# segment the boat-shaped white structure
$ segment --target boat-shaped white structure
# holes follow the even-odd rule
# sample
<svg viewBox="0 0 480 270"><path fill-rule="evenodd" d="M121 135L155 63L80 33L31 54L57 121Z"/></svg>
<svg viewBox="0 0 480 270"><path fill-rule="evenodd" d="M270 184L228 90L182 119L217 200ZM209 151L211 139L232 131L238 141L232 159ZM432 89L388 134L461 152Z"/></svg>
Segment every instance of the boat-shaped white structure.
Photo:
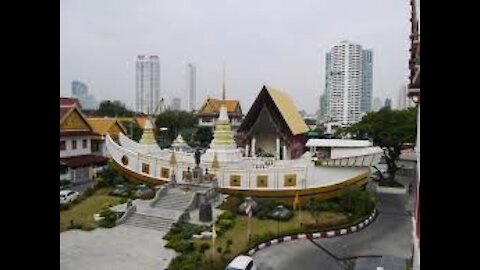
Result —
<svg viewBox="0 0 480 270"><path fill-rule="evenodd" d="M294 198L297 194L302 197L319 196L326 198L336 196L344 187L352 185L364 185L368 180L370 174L371 166L378 163L383 152L379 147L373 147L370 141L348 140L325 140L311 139L306 142L305 146L310 148L297 158L290 159L289 155L283 155L284 159L278 154L273 157L261 157L249 155L249 151L238 148L233 139L229 122L226 113L226 108L223 103L219 118L217 122L213 140L207 152L201 157L200 168L212 176L208 179L217 179L216 183L222 192L230 194L243 193L250 196L283 198L289 200ZM120 136L120 145L107 136L106 141L107 148L116 164L122 173L131 179L156 185L169 182L174 173L177 184L188 183L186 177L196 165L193 151L174 151L180 148L161 149L157 146L134 142L125 136Z"/></svg>

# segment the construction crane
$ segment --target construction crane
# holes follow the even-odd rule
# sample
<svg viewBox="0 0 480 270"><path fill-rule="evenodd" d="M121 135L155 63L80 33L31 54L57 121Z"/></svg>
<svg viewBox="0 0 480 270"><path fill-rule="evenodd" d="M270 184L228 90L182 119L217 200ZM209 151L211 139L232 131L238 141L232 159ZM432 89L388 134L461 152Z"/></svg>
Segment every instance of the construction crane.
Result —
<svg viewBox="0 0 480 270"><path fill-rule="evenodd" d="M158 103L153 112L151 116L157 115L162 113L166 111L167 109L165 103L164 98L161 98L161 99Z"/></svg>

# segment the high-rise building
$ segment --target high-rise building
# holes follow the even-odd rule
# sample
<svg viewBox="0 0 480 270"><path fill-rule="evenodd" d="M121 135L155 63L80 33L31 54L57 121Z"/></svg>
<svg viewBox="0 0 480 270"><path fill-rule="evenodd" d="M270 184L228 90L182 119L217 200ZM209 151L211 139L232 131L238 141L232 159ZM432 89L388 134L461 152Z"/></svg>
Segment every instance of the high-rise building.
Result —
<svg viewBox="0 0 480 270"><path fill-rule="evenodd" d="M338 122L342 124L352 124L360 121L361 111L361 99L363 84L363 75L362 71L363 67L362 59L363 51L361 46L347 41L342 41L331 49L326 55L326 89L325 93L327 97L328 119L334 122Z"/></svg>
<svg viewBox="0 0 480 270"><path fill-rule="evenodd" d="M372 111L372 99L373 77L373 51L369 49L362 50L362 83L361 106L361 111L366 113Z"/></svg>
<svg viewBox="0 0 480 270"><path fill-rule="evenodd" d="M187 74L186 79L188 95L188 107L187 109L191 111L195 111L196 109L196 68L193 64L189 63L187 66Z"/></svg>
<svg viewBox="0 0 480 270"><path fill-rule="evenodd" d="M414 102L408 97L408 87L405 85L404 85L400 87L398 96L397 107L398 110L404 110L408 108L413 107L415 106Z"/></svg>
<svg viewBox="0 0 480 270"><path fill-rule="evenodd" d="M177 97L176 97L174 98L173 98L171 103L170 110L176 111L180 111L181 109L181 98Z"/></svg>
<svg viewBox="0 0 480 270"><path fill-rule="evenodd" d="M385 100L384 107L386 107L391 108L392 100L390 98L386 98Z"/></svg>
<svg viewBox="0 0 480 270"><path fill-rule="evenodd" d="M138 55L136 63L136 111L148 114L152 114L160 101L160 68L159 57L155 55L150 56Z"/></svg>
<svg viewBox="0 0 480 270"><path fill-rule="evenodd" d="M85 83L78 81L72 81L72 96L84 96L88 94L88 87Z"/></svg>
<svg viewBox="0 0 480 270"><path fill-rule="evenodd" d="M82 107L82 108L87 109L93 109L91 110L97 109L97 104L96 100L94 96L88 94L88 87L85 83L78 81L72 81L72 97L78 99Z"/></svg>
<svg viewBox="0 0 480 270"><path fill-rule="evenodd" d="M379 111L382 107L382 102L380 98L376 97L373 102L373 111Z"/></svg>
<svg viewBox="0 0 480 270"><path fill-rule="evenodd" d="M328 102L326 93L325 93L320 96L320 103L319 118L319 122L324 122L328 121L328 107L327 109Z"/></svg>
<svg viewBox="0 0 480 270"><path fill-rule="evenodd" d="M372 111L373 67L373 50L363 50L361 46L347 41L342 41L326 53L325 68L325 92L320 98L320 121L331 121L343 124L351 124L359 121L365 113Z"/></svg>

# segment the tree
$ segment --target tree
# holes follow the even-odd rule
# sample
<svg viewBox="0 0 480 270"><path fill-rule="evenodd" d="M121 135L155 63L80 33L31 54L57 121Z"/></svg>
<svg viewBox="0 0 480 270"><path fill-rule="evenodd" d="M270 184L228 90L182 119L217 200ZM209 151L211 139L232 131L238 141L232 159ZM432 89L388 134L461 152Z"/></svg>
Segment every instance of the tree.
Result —
<svg viewBox="0 0 480 270"><path fill-rule="evenodd" d="M132 140L139 142L143 133L143 129L140 128L136 123L137 122L125 121L121 121L121 123L124 127L126 130L128 135L131 136ZM133 132L133 137L132 135Z"/></svg>
<svg viewBox="0 0 480 270"><path fill-rule="evenodd" d="M110 100L106 100L101 102L98 110L97 113L100 116L116 117L117 116L131 117L135 115L135 113L131 111L126 108L125 104L120 101L115 101L111 102Z"/></svg>
<svg viewBox="0 0 480 270"><path fill-rule="evenodd" d="M194 136L194 140L197 142L199 142L200 146L205 147L207 147L210 143L213 138L213 134L210 128L208 127L199 127L196 131Z"/></svg>
<svg viewBox="0 0 480 270"><path fill-rule="evenodd" d="M188 112L184 111L165 111L157 116L155 123L157 128L165 127L169 129L164 134L166 140L171 142L180 134L181 134L183 130L198 126L197 125L197 120L193 113Z"/></svg>
<svg viewBox="0 0 480 270"><path fill-rule="evenodd" d="M381 147L384 152L385 159L392 182L398 169L397 162L401 153L402 145L406 143L415 143L416 137L417 108L410 108L406 110L392 110L388 107L376 112L371 112L364 116L361 121L349 127L339 130L338 134L343 135L349 134L353 139L371 139L374 145Z"/></svg>

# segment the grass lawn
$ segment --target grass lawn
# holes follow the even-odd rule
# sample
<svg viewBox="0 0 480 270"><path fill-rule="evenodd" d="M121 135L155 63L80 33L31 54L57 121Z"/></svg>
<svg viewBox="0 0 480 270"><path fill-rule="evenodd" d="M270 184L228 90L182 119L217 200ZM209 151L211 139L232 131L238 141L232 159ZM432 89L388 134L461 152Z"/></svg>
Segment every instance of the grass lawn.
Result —
<svg viewBox="0 0 480 270"><path fill-rule="evenodd" d="M227 240L230 239L234 242L230 248L231 250L230 256L237 254L246 248L248 243L248 238L247 234L248 230L248 217L238 215L236 219L234 227L231 228L215 240L215 249L220 246L225 249ZM269 232L276 235L284 233L294 229L299 228L299 212L295 211L291 220L285 222L265 219L263 220L253 217L251 221L251 235L261 235ZM345 223L348 219L346 215L342 213L321 212L318 219L319 220L318 224L334 224ZM301 214L303 223L315 223L315 220L308 211L302 211ZM205 243L212 245L212 240L198 240L194 242L198 245ZM210 247L205 253L210 259L212 252ZM220 257L219 253L215 250L215 259Z"/></svg>
<svg viewBox="0 0 480 270"><path fill-rule="evenodd" d="M96 191L89 197L79 203L74 205L69 209L64 211L60 211L60 232L66 231L70 225L70 220L73 220L75 224L82 224L83 228L87 230L96 228L97 225L93 218L93 214L99 213L101 209L110 205L115 205L120 203L121 198L113 196L107 194L113 189L109 188L101 188Z"/></svg>

